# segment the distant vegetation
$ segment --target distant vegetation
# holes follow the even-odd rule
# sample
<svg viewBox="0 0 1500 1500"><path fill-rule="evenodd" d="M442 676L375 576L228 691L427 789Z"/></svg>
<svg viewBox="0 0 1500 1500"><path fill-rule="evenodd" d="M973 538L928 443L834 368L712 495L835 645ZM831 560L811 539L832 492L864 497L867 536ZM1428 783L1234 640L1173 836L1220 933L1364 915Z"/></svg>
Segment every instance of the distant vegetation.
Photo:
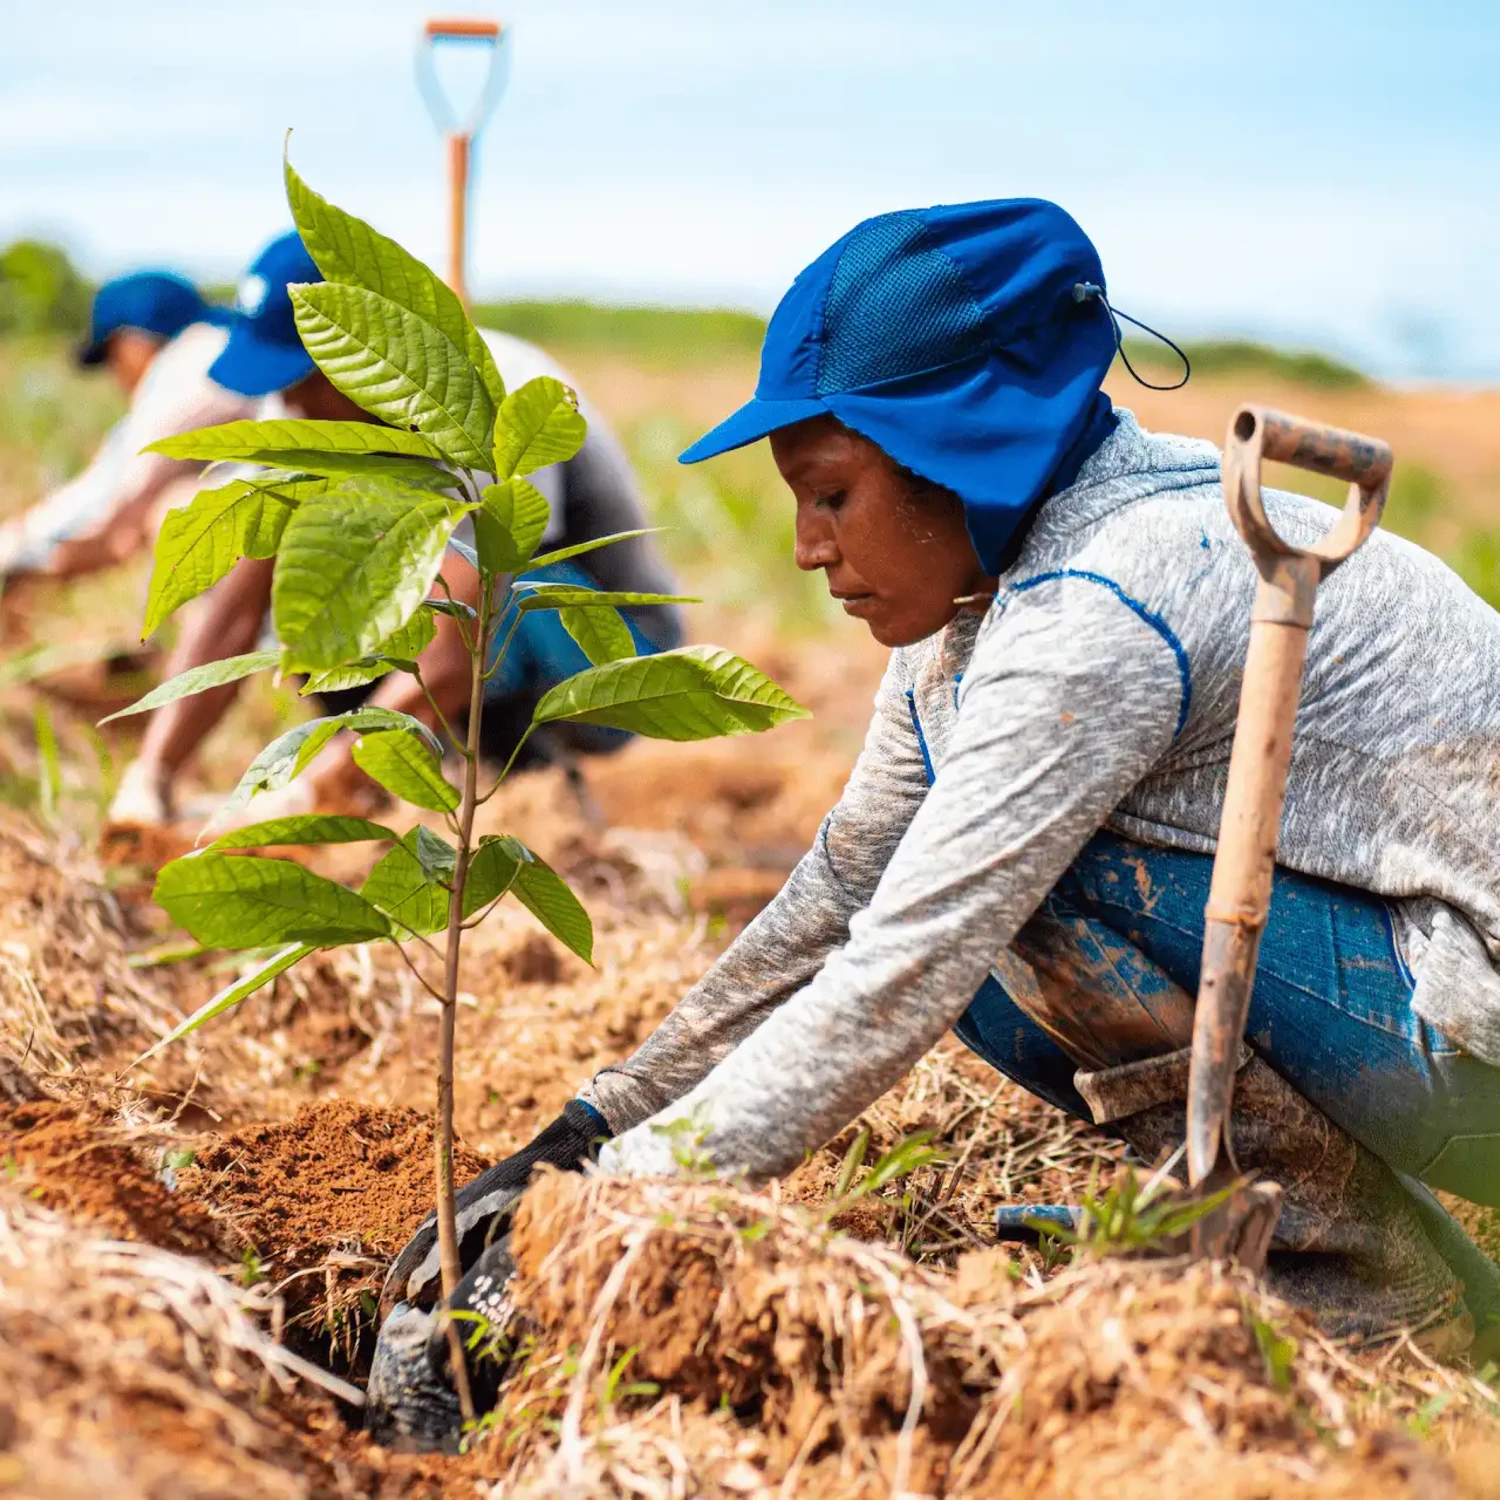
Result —
<svg viewBox="0 0 1500 1500"><path fill-rule="evenodd" d="M719 359L731 355L757 356L765 333L766 321L753 313L724 309L686 309L651 306L607 306L580 300L479 303L471 310L478 325L506 332L544 346L583 346L658 361Z"/></svg>
<svg viewBox="0 0 1500 1500"><path fill-rule="evenodd" d="M0 333L24 334L49 333L80 335L87 325L93 290L61 247L37 240L19 240L0 250Z"/></svg>
<svg viewBox="0 0 1500 1500"><path fill-rule="evenodd" d="M1361 370L1317 352L1283 350L1245 340L1207 340L1183 344L1195 374L1259 374L1323 389L1359 389L1373 383ZM1152 341L1131 339L1124 346L1132 362L1156 370L1180 371L1180 363L1171 351Z"/></svg>

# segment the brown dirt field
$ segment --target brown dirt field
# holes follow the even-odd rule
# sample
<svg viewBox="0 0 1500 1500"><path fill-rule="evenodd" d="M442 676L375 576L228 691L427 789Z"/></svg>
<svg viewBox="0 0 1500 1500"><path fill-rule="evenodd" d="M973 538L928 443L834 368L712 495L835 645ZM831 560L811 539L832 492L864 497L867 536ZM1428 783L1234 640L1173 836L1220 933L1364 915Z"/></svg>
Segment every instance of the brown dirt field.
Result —
<svg viewBox="0 0 1500 1500"><path fill-rule="evenodd" d="M427 1209L437 1008L389 951L364 947L317 957L176 1048L129 1065L237 971L220 957L151 961L170 932L144 901L147 886L99 867L84 835L0 813L0 1063L23 1064L53 1098L11 1097L0 1074L0 1495L236 1496L795 1495L975 1494L1389 1497L1500 1496L1493 1392L1473 1371L1438 1369L1408 1344L1366 1354L1336 1348L1237 1276L1173 1263L1077 1262L989 1245L994 1205L1071 1198L1117 1169L1116 1147L1007 1085L950 1040L774 1193L550 1179L532 1198L517 1240L534 1345L481 1438L463 1458L417 1458L380 1451L348 1426L335 1404L276 1364L284 1345L357 1377L385 1261ZM574 881L596 921L594 967L557 950L522 910L505 906L466 943L456 1088L461 1177L526 1141L599 1066L629 1053L773 891L812 837L857 750L882 655L850 621L779 620L759 606L695 610L694 634L744 651L816 713L766 738L694 746L638 744L584 767L585 800L555 771L521 777L483 810L481 830L517 832ZM1232 405L1251 395L1379 432L1439 475L1465 524L1500 521L1500 396L1318 392L1210 379L1174 397L1117 388L1148 424L1219 437ZM750 364L674 376L582 355L567 361L619 426L708 426L754 383ZM924 1129L943 1158L837 1214L827 1202L861 1126L870 1131L867 1163ZM201 774L228 783L285 706L253 698L240 706ZM764 453L726 459L728 481L772 495ZM326 873L357 876L361 852L319 854ZM163 1172L167 1149L194 1159Z"/></svg>

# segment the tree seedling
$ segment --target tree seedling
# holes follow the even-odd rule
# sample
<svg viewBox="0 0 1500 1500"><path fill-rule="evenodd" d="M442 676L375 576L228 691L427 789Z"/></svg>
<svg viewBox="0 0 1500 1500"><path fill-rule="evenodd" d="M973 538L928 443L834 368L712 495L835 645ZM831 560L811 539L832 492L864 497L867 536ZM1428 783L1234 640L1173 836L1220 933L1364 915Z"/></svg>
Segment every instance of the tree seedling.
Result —
<svg viewBox="0 0 1500 1500"><path fill-rule="evenodd" d="M172 1030L159 1047L185 1036L321 949L375 941L391 942L441 1007L435 1141L438 1223L444 1296L451 1296L460 1274L453 1196L453 1066L462 936L506 897L518 901L560 942L591 963L592 922L565 881L517 837L474 834L475 812L505 778L526 740L545 725L590 724L677 742L763 731L807 712L748 662L719 647L693 645L642 658L620 608L696 601L655 594L605 591L547 580L543 569L641 533L631 531L540 554L549 505L527 476L575 455L586 429L574 391L546 376L507 391L490 351L453 291L400 246L312 191L286 162L286 191L298 231L326 280L290 288L303 345L329 380L368 414L368 421L242 420L162 440L151 448L172 457L251 468L168 515L158 538L144 626L147 635L245 559L273 559L272 620L280 647L203 665L169 680L123 712L137 713L258 672L308 675L307 690L328 691L366 684L392 671L413 673L443 614L452 619L472 662L466 733L460 738L428 694L429 707L463 759L461 786L444 777L438 735L417 717L369 706L300 723L263 748L246 770L225 811L237 814L259 793L288 785L337 734L355 734L355 762L394 796L441 817L448 837L421 825L402 833L361 817L318 814L282 817L238 828L159 871L154 898L205 948L276 951ZM521 619L534 610L555 611L592 666L545 692L509 764L481 788L480 723L486 683L504 659ZM367 840L390 846L356 890L264 849ZM440 569L456 553L479 575L476 604L452 596ZM442 984L429 983L406 950L415 944L442 960ZM456 1325L448 1328L465 1416L474 1419ZM454 534L468 520L472 546Z"/></svg>

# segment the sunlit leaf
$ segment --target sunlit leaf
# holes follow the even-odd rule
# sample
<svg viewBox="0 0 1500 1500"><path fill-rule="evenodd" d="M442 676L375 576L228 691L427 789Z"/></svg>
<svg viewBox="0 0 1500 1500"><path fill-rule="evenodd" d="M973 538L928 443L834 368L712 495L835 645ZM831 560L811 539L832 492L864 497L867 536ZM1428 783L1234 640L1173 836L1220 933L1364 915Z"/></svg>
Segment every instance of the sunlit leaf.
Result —
<svg viewBox="0 0 1500 1500"><path fill-rule="evenodd" d="M420 431L456 463L488 469L496 407L484 383L462 350L438 327L377 293L356 286L325 282L290 288L299 333L307 351L330 381L354 402L392 426Z"/></svg>
<svg viewBox="0 0 1500 1500"><path fill-rule="evenodd" d="M320 476L329 479L389 479L414 487L439 492L451 492L457 490L457 481L451 471L434 461L397 455L350 453L316 453L303 450L263 450L255 461L304 475Z"/></svg>
<svg viewBox="0 0 1500 1500"><path fill-rule="evenodd" d="M272 592L273 624L287 652L287 669L329 669L377 650L381 642L406 623L427 595L438 572L448 539L463 510L447 500L399 486L386 485L376 492L350 482L304 504L287 525L278 554Z"/></svg>
<svg viewBox="0 0 1500 1500"><path fill-rule="evenodd" d="M637 537L654 533L661 528L641 528L592 539L552 551L533 558L528 566L532 569L540 569Z"/></svg>
<svg viewBox="0 0 1500 1500"><path fill-rule="evenodd" d="M576 393L556 378L539 376L507 395L494 421L494 462L492 471L501 482L574 457L586 436L586 421L578 410Z"/></svg>
<svg viewBox="0 0 1500 1500"><path fill-rule="evenodd" d="M246 419L193 430L156 441L142 450L177 458L209 462L242 461L295 465L304 454L399 454L443 461L447 454L430 439L419 432L362 421L337 421L294 418Z"/></svg>
<svg viewBox="0 0 1500 1500"><path fill-rule="evenodd" d="M216 839L208 847L208 852L288 845L311 845L355 842L371 840L397 840L398 836L393 830L368 820L351 816L322 814L284 816L237 828Z"/></svg>
<svg viewBox="0 0 1500 1500"><path fill-rule="evenodd" d="M376 782L402 800L429 810L451 812L459 806L460 794L443 776L438 761L424 745L408 734L397 732L380 732L364 736L355 743L352 753L355 763Z"/></svg>
<svg viewBox="0 0 1500 1500"><path fill-rule="evenodd" d="M789 720L809 717L808 711L752 665L732 653L713 646L690 646L653 655L612 662L580 673L550 689L539 702L533 718L539 723L567 720L597 724L660 739L685 741L762 731Z"/></svg>
<svg viewBox="0 0 1500 1500"><path fill-rule="evenodd" d="M374 653L329 670L311 675L300 690L301 695L324 694L367 685L397 669L410 667L434 639L436 631L434 615L437 603L430 601L422 605L406 624L382 641Z"/></svg>
<svg viewBox="0 0 1500 1500"><path fill-rule="evenodd" d="M562 607L559 614L559 621L593 666L636 656L637 648L629 626L616 609L606 607L574 608Z"/></svg>
<svg viewBox="0 0 1500 1500"><path fill-rule="evenodd" d="M537 592L518 593L517 607L524 612L570 608L608 608L687 604L702 602L694 597L637 592L596 590L576 585L555 585L519 579L516 586L518 590L533 589Z"/></svg>
<svg viewBox="0 0 1500 1500"><path fill-rule="evenodd" d="M466 875L463 907L466 918L498 898L510 889L526 857L526 850L517 840L507 837L485 836L472 854Z"/></svg>
<svg viewBox="0 0 1500 1500"><path fill-rule="evenodd" d="M419 607L403 625L382 640L376 649L376 654L395 661L416 661L433 641L436 634L435 601L427 601Z"/></svg>
<svg viewBox="0 0 1500 1500"><path fill-rule="evenodd" d="M217 1016L232 1008L288 970L299 961L317 950L317 944L302 943L286 947L249 974L222 989L190 1016L181 1022L130 1065L136 1066Z"/></svg>
<svg viewBox="0 0 1500 1500"><path fill-rule="evenodd" d="M389 934L389 924L384 915L357 893L312 872L296 861L202 852L166 864L158 875L153 899L201 943L209 947L252 948L293 940L318 944L367 941Z"/></svg>
<svg viewBox="0 0 1500 1500"><path fill-rule="evenodd" d="M155 561L147 602L142 638L151 635L178 609L226 576L242 557L262 559L274 556L286 524L301 501L327 490L326 479L291 482L240 479L215 489L199 491L187 506L167 512L155 544Z"/></svg>
<svg viewBox="0 0 1500 1500"><path fill-rule="evenodd" d="M592 963L593 928L589 916L566 883L537 854L518 844L523 855L509 892L525 906L550 933L586 962Z"/></svg>
<svg viewBox="0 0 1500 1500"><path fill-rule="evenodd" d="M364 287L383 296L439 328L464 353L479 372L493 401L498 405L506 397L502 377L483 338L468 317L458 296L422 262L364 221L335 206L306 185L286 158L284 166L288 202L304 245L327 280Z"/></svg>
<svg viewBox="0 0 1500 1500"><path fill-rule="evenodd" d="M369 685L396 670L398 663L376 656L357 659L340 667L309 675L299 691L300 696L323 695Z"/></svg>
<svg viewBox="0 0 1500 1500"><path fill-rule="evenodd" d="M491 485L482 492L483 507L473 513L477 550L485 567L494 574L513 573L526 564L540 543L550 517L550 507L545 497L528 480L514 477L502 484Z"/></svg>
<svg viewBox="0 0 1500 1500"><path fill-rule="evenodd" d="M257 672L278 666L282 657L279 650L250 653L210 662L188 670L162 683L135 703L101 720L100 724L124 717L151 711L167 703L219 686L240 680Z"/></svg>
<svg viewBox="0 0 1500 1500"><path fill-rule="evenodd" d="M418 857L417 845L420 835L434 838L427 829L418 828L411 831L377 863L360 889L360 894L386 914L399 927L423 936L442 930L448 923L451 892L443 880L450 879L453 865L449 863L447 875L441 875Z"/></svg>

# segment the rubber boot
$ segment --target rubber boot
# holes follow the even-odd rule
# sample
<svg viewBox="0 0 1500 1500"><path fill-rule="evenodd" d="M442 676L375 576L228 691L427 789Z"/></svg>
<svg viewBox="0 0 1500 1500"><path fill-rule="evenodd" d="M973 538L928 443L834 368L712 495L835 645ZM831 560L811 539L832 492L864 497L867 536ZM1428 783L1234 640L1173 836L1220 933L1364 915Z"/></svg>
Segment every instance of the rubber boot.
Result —
<svg viewBox="0 0 1500 1500"><path fill-rule="evenodd" d="M1404 1328L1417 1329L1417 1341L1434 1356L1452 1357L1470 1346L1475 1330L1461 1282L1427 1230L1412 1195L1386 1165L1334 1123L1248 1048L1243 1047L1230 1128L1233 1155L1242 1172L1280 1184L1284 1197L1266 1265L1267 1284L1277 1295L1309 1311L1328 1334L1357 1341L1389 1337ZM1159 1057L1076 1075L1075 1083L1100 1125L1111 1125L1147 1160L1165 1160L1185 1141L1185 1097L1191 1051L1187 1048Z"/></svg>

